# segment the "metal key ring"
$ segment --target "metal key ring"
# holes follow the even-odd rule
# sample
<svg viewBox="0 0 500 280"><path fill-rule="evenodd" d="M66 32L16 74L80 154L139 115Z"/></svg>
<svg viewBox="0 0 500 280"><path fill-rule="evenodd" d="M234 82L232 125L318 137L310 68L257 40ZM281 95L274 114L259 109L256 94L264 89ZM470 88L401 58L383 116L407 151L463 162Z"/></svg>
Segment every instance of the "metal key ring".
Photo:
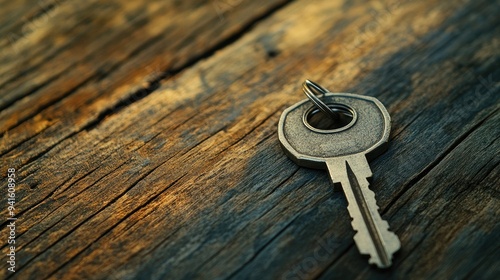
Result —
<svg viewBox="0 0 500 280"><path fill-rule="evenodd" d="M334 111L326 104L313 93L313 91L318 92L318 93L323 95L327 93L329 93L329 91L316 83L313 82L309 80L306 80L303 84L303 90L305 94L318 108L329 116L334 120L339 120L340 118L339 113Z"/></svg>

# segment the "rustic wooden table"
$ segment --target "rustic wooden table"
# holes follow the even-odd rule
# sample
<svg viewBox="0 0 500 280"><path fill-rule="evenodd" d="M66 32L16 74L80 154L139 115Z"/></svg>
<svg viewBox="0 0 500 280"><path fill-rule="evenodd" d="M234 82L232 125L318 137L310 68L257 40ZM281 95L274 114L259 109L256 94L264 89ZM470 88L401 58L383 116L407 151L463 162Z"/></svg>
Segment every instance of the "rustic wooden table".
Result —
<svg viewBox="0 0 500 280"><path fill-rule="evenodd" d="M401 1L281 1L214 0L210 1L75 1L69 0L1 1L0 6L0 144L2 182L2 263L0 277L12 279L360 279L497 279L500 272L500 140L499 88L500 70L500 4L496 1ZM393 120L389 150L371 163L374 179L371 188L375 191L381 214L401 240L402 246L389 270L373 268L356 249L344 194L333 191L325 171L297 167L281 150L277 135L277 124L282 110L302 99L301 84L307 77L334 91L376 96L387 108ZM15 176L9 188L8 175Z"/></svg>

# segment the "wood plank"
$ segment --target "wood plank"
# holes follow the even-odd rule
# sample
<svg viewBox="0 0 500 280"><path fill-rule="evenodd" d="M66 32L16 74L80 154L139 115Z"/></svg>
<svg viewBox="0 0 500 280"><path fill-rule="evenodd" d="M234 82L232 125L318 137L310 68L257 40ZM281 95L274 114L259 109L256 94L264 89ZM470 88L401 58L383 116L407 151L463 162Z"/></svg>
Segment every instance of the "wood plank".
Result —
<svg viewBox="0 0 500 280"><path fill-rule="evenodd" d="M495 275L498 247L487 246L498 239L498 205L499 104L498 73L499 49L493 35L499 32L498 6L482 0L459 3L433 1L413 2L345 2L324 0L311 5L308 1L296 1L270 13L251 29L234 29L245 34L226 44L224 48L179 70L173 77L164 76L155 87L138 87L139 82L147 80L147 71L135 70L134 63L162 59L155 53L123 58L123 64L104 77L104 96L96 97L92 91L100 86L93 80L5 133L1 148L5 151L3 171L12 166L18 168L19 224L18 277L85 278L269 278L300 279L348 277L391 278L451 278L466 275L484 277ZM404 244L391 269L383 272L370 267L354 246L344 195L332 192L325 172L296 167L280 150L275 129L281 110L303 98L299 87L304 78L311 78L332 89L376 96L386 105L394 121L390 150L373 162L374 184L380 209ZM225 15L244 14L250 8L239 6ZM131 102L120 103L121 98L139 93ZM86 63L91 74L98 59ZM83 67L64 74L78 76ZM41 88L40 97L49 94ZM8 234L2 226L0 234Z"/></svg>
<svg viewBox="0 0 500 280"><path fill-rule="evenodd" d="M202 8L198 3L178 5L173 2L157 1L143 6L138 1L127 4L111 3L64 3L45 25L36 30L38 36L27 37L17 49L18 56L6 55L0 61L6 62L0 83L4 82L0 102L0 132L4 135L9 129L8 137L2 137L0 144L0 154L5 154L13 148L27 141L27 147L34 144L27 140L51 127L62 131L57 139L46 141L49 147L93 122L98 120L117 108L134 101L156 87L156 80L176 73L196 60L214 51L255 21L286 1L268 1L264 4L253 1L230 7L234 13L226 16L207 2ZM93 116L84 120L82 125L70 126L64 120L73 118L72 112L84 104L88 111L82 112ZM52 34L50 43L38 44L45 34ZM69 17L73 20L64 25L56 24ZM65 36L70 40L59 39Z"/></svg>

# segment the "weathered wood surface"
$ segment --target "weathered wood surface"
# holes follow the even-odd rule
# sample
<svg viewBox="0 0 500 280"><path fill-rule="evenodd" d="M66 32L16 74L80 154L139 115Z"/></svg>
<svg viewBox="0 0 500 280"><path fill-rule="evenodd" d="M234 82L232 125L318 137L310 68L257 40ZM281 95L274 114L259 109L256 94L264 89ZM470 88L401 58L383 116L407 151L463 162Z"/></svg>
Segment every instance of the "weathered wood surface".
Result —
<svg viewBox="0 0 500 280"><path fill-rule="evenodd" d="M0 50L0 153L2 157L2 205L6 205L7 168L16 168L17 183L16 194L16 273L7 272L6 256L0 274L3 279L318 279L385 278L410 279L493 279L500 274L499 127L500 6L496 1L225 1L46 1L1 1ZM377 97L385 104L393 119L390 149L371 164L374 175L373 186L382 215L401 239L402 246L391 269L382 271L369 266L365 257L360 256L352 240L353 233L342 193L333 192L325 171L298 168L281 152L277 137L277 122L284 108L304 98L299 86L307 77L335 91L359 93ZM7 253L7 222L2 220L2 253Z"/></svg>

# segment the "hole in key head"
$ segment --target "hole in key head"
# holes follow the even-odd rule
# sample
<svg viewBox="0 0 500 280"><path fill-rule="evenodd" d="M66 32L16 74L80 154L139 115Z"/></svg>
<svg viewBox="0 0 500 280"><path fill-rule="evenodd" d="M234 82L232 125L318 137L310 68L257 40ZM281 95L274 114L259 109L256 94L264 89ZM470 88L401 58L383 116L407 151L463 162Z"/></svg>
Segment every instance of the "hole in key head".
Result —
<svg viewBox="0 0 500 280"><path fill-rule="evenodd" d="M334 119L319 109L318 107L314 106L307 110L304 115L303 120L305 125L312 130L318 132L322 133L326 133L337 132L342 131L350 127L355 123L357 116L356 112L351 108L345 105L336 103L334 104L327 104L329 108L333 111L338 113L339 117L338 119Z"/></svg>

